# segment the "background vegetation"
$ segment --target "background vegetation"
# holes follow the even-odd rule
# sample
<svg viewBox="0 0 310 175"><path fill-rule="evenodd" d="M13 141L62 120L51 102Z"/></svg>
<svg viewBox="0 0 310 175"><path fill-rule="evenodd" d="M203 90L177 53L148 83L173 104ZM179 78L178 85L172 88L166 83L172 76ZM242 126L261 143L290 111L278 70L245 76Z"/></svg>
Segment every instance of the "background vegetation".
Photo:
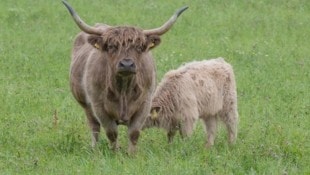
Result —
<svg viewBox="0 0 310 175"><path fill-rule="evenodd" d="M102 134L98 149L90 150L90 134L83 111L73 99L69 89L68 76L72 43L75 35L79 32L61 1L0 0L0 174L153 174L310 174L310 137L309 133L310 119L310 48L310 1L304 0L162 0L155 1L149 0L130 1L126 0L112 0L68 1L88 24L102 22L111 25L132 25L144 28L153 28L159 26L166 20L180 7L188 5L189 9L182 15L172 29L162 37L162 44L153 51L158 70L158 80L169 70L189 61L213 58L221 56L233 65L237 79L240 120L238 140L235 146L229 147L226 141L226 132L223 127L219 128L215 146L209 150L204 149L205 136L202 125L197 126L193 137L183 140L178 135L171 145L167 143L164 131L156 129L145 130L140 138L138 154L131 157L126 154L127 140L126 127L120 127L120 141L123 149L116 153L108 150L106 136Z"/></svg>

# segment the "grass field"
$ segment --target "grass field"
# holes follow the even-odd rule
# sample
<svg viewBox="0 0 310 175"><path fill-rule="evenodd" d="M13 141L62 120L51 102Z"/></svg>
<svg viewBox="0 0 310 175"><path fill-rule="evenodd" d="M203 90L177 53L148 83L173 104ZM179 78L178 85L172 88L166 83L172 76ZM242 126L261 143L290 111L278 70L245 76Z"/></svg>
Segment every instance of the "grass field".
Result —
<svg viewBox="0 0 310 175"><path fill-rule="evenodd" d="M238 106L240 118L239 133L236 145L232 146L227 145L225 128L220 126L215 145L211 150L204 149L205 137L202 125L198 125L192 137L182 140L178 134L173 143L169 145L164 131L156 129L147 130L142 133L138 145L138 153L134 156L126 155L127 139L126 127L121 127L119 137L122 148L116 153L108 149L108 144L105 134L101 134L99 146L94 151L90 147L90 134L83 111L74 100L69 89L68 76L72 43L75 35L79 32L61 1L31 0L0 0L0 174L139 174L143 175L168 174L310 174L310 15L310 1L306 0L177 0L168 1L164 0L153 1L149 0L130 1L124 0L114 0L68 1L88 24L102 22L111 25L133 25L148 29L159 26L166 20L180 7L188 5L189 9L179 18L173 29L163 36L161 45L153 51L158 71L157 77L159 81L164 73L188 61L212 58L222 56L234 66L238 89Z"/></svg>

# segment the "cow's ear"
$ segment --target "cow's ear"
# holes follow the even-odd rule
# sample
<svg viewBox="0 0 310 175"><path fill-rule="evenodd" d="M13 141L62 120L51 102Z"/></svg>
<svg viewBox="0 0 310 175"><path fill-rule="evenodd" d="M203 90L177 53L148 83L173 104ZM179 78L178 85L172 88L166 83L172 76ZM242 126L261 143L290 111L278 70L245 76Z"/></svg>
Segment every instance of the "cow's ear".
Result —
<svg viewBox="0 0 310 175"><path fill-rule="evenodd" d="M88 38L89 45L90 43L94 48L99 49L101 50L103 47L103 40L101 36L95 35L90 35Z"/></svg>
<svg viewBox="0 0 310 175"><path fill-rule="evenodd" d="M159 106L155 107L152 107L151 110L151 119L153 119L154 120L158 118L158 113L160 112L161 108L162 107L157 107Z"/></svg>
<svg viewBox="0 0 310 175"><path fill-rule="evenodd" d="M149 35L151 36L147 36L147 47L148 49L152 49L159 45L161 41L160 37L157 35Z"/></svg>

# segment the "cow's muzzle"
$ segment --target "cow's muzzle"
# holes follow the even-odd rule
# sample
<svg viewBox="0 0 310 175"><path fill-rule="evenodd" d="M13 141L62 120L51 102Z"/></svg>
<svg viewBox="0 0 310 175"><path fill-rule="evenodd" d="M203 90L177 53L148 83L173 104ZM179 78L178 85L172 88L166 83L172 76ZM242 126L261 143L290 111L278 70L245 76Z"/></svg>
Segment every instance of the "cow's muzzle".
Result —
<svg viewBox="0 0 310 175"><path fill-rule="evenodd" d="M118 65L118 73L122 75L128 75L135 74L136 72L136 66L132 59L124 59L120 61Z"/></svg>

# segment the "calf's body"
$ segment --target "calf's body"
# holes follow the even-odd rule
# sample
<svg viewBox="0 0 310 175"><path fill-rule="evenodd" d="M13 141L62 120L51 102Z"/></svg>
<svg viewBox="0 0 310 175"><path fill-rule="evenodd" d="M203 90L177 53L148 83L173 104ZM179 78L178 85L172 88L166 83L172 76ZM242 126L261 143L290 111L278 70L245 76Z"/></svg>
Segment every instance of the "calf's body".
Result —
<svg viewBox="0 0 310 175"><path fill-rule="evenodd" d="M156 90L152 102L151 113L145 123L144 128L153 127L158 127L166 129L169 142L171 142L177 130L179 130L182 136L190 136L192 133L196 123L199 118L204 122L207 134L207 147L212 146L215 138L218 118L219 118L225 123L228 133L228 138L230 143L234 142L237 136L238 115L237 108L237 96L235 79L232 67L222 58L200 61L196 61L186 64L175 70L170 71L166 73Z"/></svg>

